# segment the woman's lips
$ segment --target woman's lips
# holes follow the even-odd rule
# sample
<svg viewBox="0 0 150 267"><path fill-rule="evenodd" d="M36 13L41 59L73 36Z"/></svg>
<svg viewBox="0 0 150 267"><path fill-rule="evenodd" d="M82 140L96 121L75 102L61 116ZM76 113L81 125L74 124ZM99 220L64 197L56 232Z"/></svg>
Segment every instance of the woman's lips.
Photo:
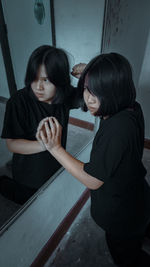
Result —
<svg viewBox="0 0 150 267"><path fill-rule="evenodd" d="M88 110L93 111L95 111L95 108L88 106Z"/></svg>
<svg viewBox="0 0 150 267"><path fill-rule="evenodd" d="M37 93L34 94L38 97L43 97L43 94Z"/></svg>

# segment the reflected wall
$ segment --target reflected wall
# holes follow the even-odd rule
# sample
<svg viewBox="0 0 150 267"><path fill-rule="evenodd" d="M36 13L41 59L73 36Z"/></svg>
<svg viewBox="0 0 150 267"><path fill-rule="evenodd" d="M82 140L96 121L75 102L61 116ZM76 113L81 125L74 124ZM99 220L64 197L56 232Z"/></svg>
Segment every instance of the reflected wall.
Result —
<svg viewBox="0 0 150 267"><path fill-rule="evenodd" d="M17 89L20 89L24 87L24 79L27 62L29 57L34 49L41 45L46 44L52 45L51 29L50 10L50 1L44 1L45 13L45 19L43 25L39 25L34 15L34 8L35 0L27 0L23 1L17 0L9 1L11 0L2 0L2 3L4 14L6 25L7 23L8 38L15 76L16 81Z"/></svg>
<svg viewBox="0 0 150 267"><path fill-rule="evenodd" d="M71 67L76 64L82 62L87 63L94 57L100 53L101 49L102 36L103 28L103 23L105 0L93 0L95 1L87 0L81 0L79 3L74 0L62 0L64 1L54 0L55 19L56 39L56 46L65 49L68 53ZM74 117L79 118L87 121L94 122L94 117L88 112L85 113L78 110L74 110L70 112L70 116ZM75 86L77 83L77 79L72 77L72 82Z"/></svg>

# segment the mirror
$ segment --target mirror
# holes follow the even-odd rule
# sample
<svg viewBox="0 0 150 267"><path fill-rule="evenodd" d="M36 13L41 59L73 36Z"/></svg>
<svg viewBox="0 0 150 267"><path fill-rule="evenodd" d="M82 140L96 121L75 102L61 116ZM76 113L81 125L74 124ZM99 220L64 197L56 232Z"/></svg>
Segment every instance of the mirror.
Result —
<svg viewBox="0 0 150 267"><path fill-rule="evenodd" d="M75 64L83 61L82 55L88 49L87 59L94 56L99 53L101 40L100 31L102 31L100 23L103 19L104 14L104 27L102 45L102 52L116 51L126 56L133 66L135 82L137 86L137 96L142 105L145 117L145 137L150 140L149 102L150 93L149 86L150 79L149 70L150 55L149 50L150 43L149 24L149 13L150 3L147 1L140 1L120 0L109 0L105 1L106 8L104 13L104 6L102 1L96 0L84 0L80 1L80 6L75 0L62 0L64 1L55 0L54 11L55 9L55 22L56 17L62 27L62 32L61 28L58 36L58 27L56 27L56 41L59 41L58 37L62 38L59 45L63 47L63 41L67 43L65 49L73 55L75 59ZM14 266L30 266L36 256L41 250L52 235L63 219L65 214L70 210L76 201L76 197L72 202L72 194L75 191L77 183L70 176L66 178L66 173L62 172L51 185L51 179L43 186L39 190L20 211L19 217L16 221L16 212L14 217L10 219L11 227L3 227L5 233L1 236L0 243L2 250L0 262L2 266L11 266L13 261ZM52 43L51 27L46 32L46 25L38 26L35 21L30 21L33 16L33 7L34 1L29 0L23 1L10 1L3 0L8 27L9 10L6 4L10 2L13 19L9 23L11 29L8 34L10 43L14 45L12 50L10 45L12 59L15 63L14 70L20 70L19 74L15 73L18 88L22 88L22 84L19 80L24 78L24 69L26 65L25 59L38 45L45 43ZM7 97L8 88L7 78L1 89L2 97ZM45 22L46 24L49 17L48 13L49 11L49 1L42 1L46 6ZM53 196L57 192L59 196L59 201L57 201L57 212L53 204ZM30 27L25 24L29 21L22 21L23 15L28 13L28 19L30 22ZM82 159L86 161L85 154L89 154L91 148L88 146ZM31 25L35 26L34 31L30 35ZM81 27L82 23L83 18L83 25L87 25L87 29ZM10 39L10 33L17 39ZM68 186L69 180L72 185L71 190ZM70 29L68 39L66 36L68 29ZM19 60L15 62L18 53ZM67 24L65 24L63 18L67 20ZM70 43L74 44L71 50ZM82 192L79 191L78 199ZM35 197L38 198L32 203ZM20 27L19 32L16 27ZM4 69L2 65L1 71ZM23 6L23 13L21 11ZM57 12L59 7L59 14ZM4 78L5 74L1 76ZM0 80L0 87L2 83ZM58 211L61 211L61 215Z"/></svg>
<svg viewBox="0 0 150 267"><path fill-rule="evenodd" d="M25 1L21 3L19 0L10 1L8 0L2 0L2 10L7 28L8 36L7 34L14 74L16 86L18 90L24 87L24 78L28 59L33 50L41 45L46 44L52 45L53 38L55 33L56 46L65 50L68 56L70 65L70 71L75 64L82 62L86 63L100 52L101 48L103 24L103 19L105 0L97 1L93 7L92 1L83 0L78 7L74 1L54 1L54 11L53 9L54 21L51 20L50 9L53 1L42 1L45 9L45 18L43 24L38 23L34 16L34 7L35 1ZM89 142L93 136L93 130L95 119L87 112L86 114L79 109L72 109L70 113L67 138L67 150L74 155ZM2 215L0 226L3 227L5 222L11 218L27 204L22 205L13 202L1 195L2 199L1 201L2 211L5 205L5 214ZM9 153L4 143L5 143L2 138L0 141L4 148L1 156L6 155L6 161L1 164L1 176L5 175L13 180L11 172L11 160L12 154ZM1 113L3 117L7 99L9 98L8 86L6 91L1 88ZM71 77L71 82L73 86L77 86L77 79ZM37 187L38 191L34 194L33 198L37 197L41 189ZM52 182L51 176L46 183L47 186ZM89 15L93 17L92 24L89 19ZM6 206L9 207L7 215ZM46 185L42 184L42 188ZM10 191L12 191L12 187L10 187ZM55 32L53 31L55 25ZM7 77L5 80L7 84Z"/></svg>

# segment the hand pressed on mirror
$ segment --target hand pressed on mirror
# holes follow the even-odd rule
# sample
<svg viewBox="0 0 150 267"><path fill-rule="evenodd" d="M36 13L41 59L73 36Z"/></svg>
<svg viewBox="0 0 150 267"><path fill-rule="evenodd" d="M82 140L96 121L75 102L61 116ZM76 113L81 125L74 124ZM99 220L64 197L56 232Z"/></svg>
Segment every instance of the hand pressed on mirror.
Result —
<svg viewBox="0 0 150 267"><path fill-rule="evenodd" d="M48 117L50 118L46 118L40 122L39 127L38 127L36 136L39 141L41 141L48 151L51 152L52 149L59 149L57 148L61 147L62 129L62 127L58 121L55 117Z"/></svg>
<svg viewBox="0 0 150 267"><path fill-rule="evenodd" d="M49 117L45 118L40 122L36 133L36 138L39 143L40 143L44 150L44 147L46 151L47 149L45 145L41 139L39 135L39 130L38 129L42 129L44 136L46 136L46 133L44 125L45 122L48 122L49 118L47 118Z"/></svg>
<svg viewBox="0 0 150 267"><path fill-rule="evenodd" d="M103 183L103 182L85 172L83 168L84 167L84 163L78 160L71 155L62 147L61 143L62 127L59 123L56 118L52 117L50 117L50 118L41 122L38 128L37 133L38 138L42 141L47 149L57 160L61 165L77 179L86 186L90 189L96 189L100 187Z"/></svg>

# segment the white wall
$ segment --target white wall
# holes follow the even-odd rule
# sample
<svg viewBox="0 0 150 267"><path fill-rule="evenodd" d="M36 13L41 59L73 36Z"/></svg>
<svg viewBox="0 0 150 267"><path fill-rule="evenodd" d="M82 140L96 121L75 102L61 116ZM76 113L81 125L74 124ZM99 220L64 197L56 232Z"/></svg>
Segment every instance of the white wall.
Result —
<svg viewBox="0 0 150 267"><path fill-rule="evenodd" d="M18 90L24 86L24 79L27 62L30 55L34 49L41 45L46 44L52 44L51 35L50 9L49 0L43 1L45 8L45 19L44 24L40 25L36 20L34 16L34 6L35 0L27 0L23 1L17 0L9 1L11 0L2 0L4 12L5 21L7 25L8 33L8 37L13 66L17 86Z"/></svg>
<svg viewBox="0 0 150 267"><path fill-rule="evenodd" d="M71 67L76 64L82 62L88 63L93 57L100 53L101 47L102 32L103 24L104 8L105 0L80 0L80 2L73 0L65 0L61 1L59 0L55 0L54 3L55 11L56 33L56 41L57 47L61 47L67 51L70 59ZM85 113L79 110L71 111L70 116L80 118L78 119L94 122L94 118L89 112ZM77 82L77 79L72 79L75 86Z"/></svg>
<svg viewBox="0 0 150 267"><path fill-rule="evenodd" d="M3 58L2 54L1 45L0 46L0 96L4 97L9 98L9 92L7 80L5 69Z"/></svg>

